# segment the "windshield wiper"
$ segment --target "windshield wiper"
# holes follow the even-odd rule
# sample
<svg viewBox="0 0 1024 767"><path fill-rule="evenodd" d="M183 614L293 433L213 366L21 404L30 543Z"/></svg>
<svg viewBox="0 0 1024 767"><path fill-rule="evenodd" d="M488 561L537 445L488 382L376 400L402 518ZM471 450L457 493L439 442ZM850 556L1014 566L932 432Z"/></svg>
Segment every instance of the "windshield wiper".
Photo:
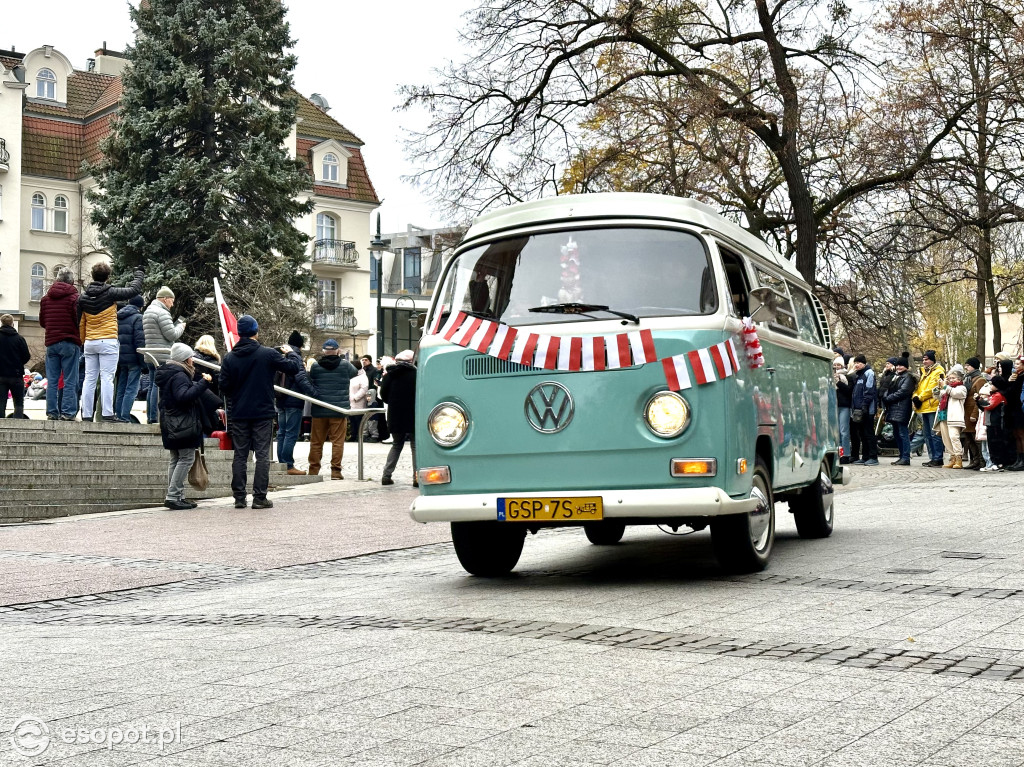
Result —
<svg viewBox="0 0 1024 767"><path fill-rule="evenodd" d="M640 322L639 318L635 315L614 310L605 305L589 304L568 302L530 308L529 312L544 313L569 314L587 314L591 312L600 311L606 312L630 321L636 324Z"/></svg>

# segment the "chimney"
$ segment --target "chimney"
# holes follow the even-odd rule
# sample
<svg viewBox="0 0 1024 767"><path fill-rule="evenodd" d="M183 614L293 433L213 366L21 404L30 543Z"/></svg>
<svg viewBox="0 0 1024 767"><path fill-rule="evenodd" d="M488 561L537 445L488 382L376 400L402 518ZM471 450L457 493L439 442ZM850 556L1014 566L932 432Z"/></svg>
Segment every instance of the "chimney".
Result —
<svg viewBox="0 0 1024 767"><path fill-rule="evenodd" d="M104 41L103 46L99 49L95 51L94 66L89 70L99 74L118 76L121 74L128 62L123 53L118 51L109 50L106 46L106 41Z"/></svg>

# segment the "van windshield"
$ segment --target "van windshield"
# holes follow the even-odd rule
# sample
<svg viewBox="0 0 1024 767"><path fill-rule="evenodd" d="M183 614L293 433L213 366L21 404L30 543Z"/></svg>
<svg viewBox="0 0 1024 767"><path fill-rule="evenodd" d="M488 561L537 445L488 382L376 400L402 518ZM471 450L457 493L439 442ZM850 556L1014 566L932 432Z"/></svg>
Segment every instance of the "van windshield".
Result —
<svg viewBox="0 0 1024 767"><path fill-rule="evenodd" d="M469 249L456 258L447 270L438 309L444 314L459 310L514 326L613 319L710 314L717 310L717 292L709 258L700 238L687 232L635 227L565 230L510 238Z"/></svg>

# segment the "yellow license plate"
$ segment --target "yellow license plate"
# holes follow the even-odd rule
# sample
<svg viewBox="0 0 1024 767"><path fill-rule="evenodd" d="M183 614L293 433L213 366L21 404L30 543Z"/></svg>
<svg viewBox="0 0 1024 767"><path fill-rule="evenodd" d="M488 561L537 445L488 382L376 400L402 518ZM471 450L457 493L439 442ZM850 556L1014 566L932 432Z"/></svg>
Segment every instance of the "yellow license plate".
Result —
<svg viewBox="0 0 1024 767"><path fill-rule="evenodd" d="M507 522L566 521L590 521L603 519L603 510L602 497L547 498L498 498L497 520Z"/></svg>

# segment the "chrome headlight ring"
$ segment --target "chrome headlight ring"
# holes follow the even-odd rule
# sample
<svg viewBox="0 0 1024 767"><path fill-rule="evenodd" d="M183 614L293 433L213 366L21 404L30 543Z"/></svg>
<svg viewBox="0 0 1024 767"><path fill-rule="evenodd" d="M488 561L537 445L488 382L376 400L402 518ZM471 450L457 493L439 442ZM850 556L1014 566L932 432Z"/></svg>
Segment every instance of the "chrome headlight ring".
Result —
<svg viewBox="0 0 1024 767"><path fill-rule="evenodd" d="M454 447L461 443L467 435L470 422L468 414L462 405L452 402L441 402L431 410L427 420L428 430L433 440L442 447Z"/></svg>
<svg viewBox="0 0 1024 767"><path fill-rule="evenodd" d="M669 391L660 391L651 396L643 408L643 415L645 424L652 433L659 438L670 439L678 436L685 431L691 420L691 407L685 399L677 393Z"/></svg>

